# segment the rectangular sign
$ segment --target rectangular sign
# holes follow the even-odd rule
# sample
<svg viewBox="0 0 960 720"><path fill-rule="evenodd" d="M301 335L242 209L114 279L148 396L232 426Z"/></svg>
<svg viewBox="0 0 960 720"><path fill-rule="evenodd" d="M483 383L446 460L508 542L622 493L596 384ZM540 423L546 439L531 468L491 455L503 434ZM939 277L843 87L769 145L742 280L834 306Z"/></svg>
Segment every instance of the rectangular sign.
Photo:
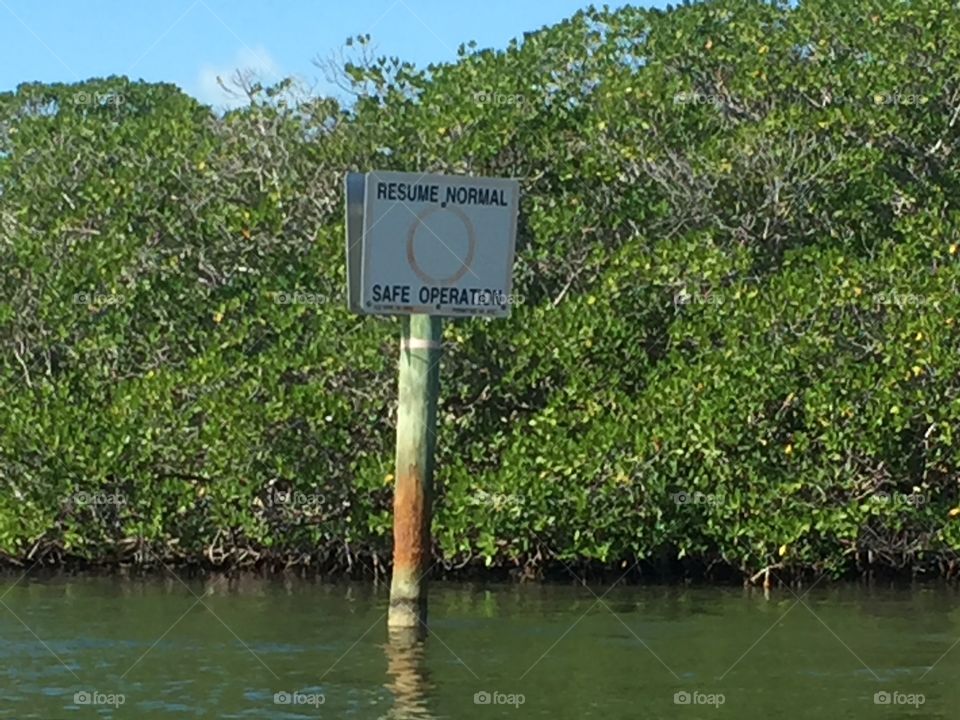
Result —
<svg viewBox="0 0 960 720"><path fill-rule="evenodd" d="M361 298L363 312L385 314L427 314L457 316L508 316L510 311L513 266L519 197L518 180L376 171L366 174L362 242Z"/></svg>

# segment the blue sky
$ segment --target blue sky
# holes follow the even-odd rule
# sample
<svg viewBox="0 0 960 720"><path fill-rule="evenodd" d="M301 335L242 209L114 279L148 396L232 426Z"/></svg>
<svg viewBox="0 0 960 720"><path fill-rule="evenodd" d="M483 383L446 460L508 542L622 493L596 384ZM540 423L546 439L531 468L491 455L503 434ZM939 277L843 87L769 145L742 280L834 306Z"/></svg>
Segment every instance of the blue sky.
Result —
<svg viewBox="0 0 960 720"><path fill-rule="evenodd" d="M115 74L144 80L172 82L203 101L220 108L231 102L216 83L216 75L230 76L236 68L253 69L268 81L293 74L321 93L335 91L312 61L317 57L326 58L342 47L347 36L370 33L378 55L398 56L421 65L455 59L458 45L473 39L482 47L504 47L511 38L558 21L590 4L582 0L297 0L0 0L0 91L11 90L24 81L69 82Z"/></svg>

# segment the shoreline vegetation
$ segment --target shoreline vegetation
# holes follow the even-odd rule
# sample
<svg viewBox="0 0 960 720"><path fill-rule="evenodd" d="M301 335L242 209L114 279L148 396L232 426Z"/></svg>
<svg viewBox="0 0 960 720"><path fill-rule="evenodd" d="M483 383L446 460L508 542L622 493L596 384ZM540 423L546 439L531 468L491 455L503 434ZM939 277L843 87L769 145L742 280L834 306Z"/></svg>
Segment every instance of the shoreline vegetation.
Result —
<svg viewBox="0 0 960 720"><path fill-rule="evenodd" d="M674 586L739 586L763 589L810 587L815 584L827 587L834 583L902 586L917 583L923 585L958 584L958 567L949 563L925 573L915 568L893 568L883 565L863 566L838 574L825 575L821 569L789 567L778 564L763 568L751 575L735 567L673 562L660 564L632 561L609 565L594 563L567 563L556 561L533 567L486 566L481 562L458 566L434 565L428 576L430 582L561 585ZM268 581L291 579L324 582L361 582L389 586L391 566L381 564L381 558L356 556L347 561L300 554L296 556L271 556L246 550L238 552L238 561L234 563L228 558L213 563L209 559L164 557L156 555L147 561L135 555L125 558L102 558L92 561L88 558L62 555L55 551L33 560L0 557L0 575L16 579L84 576L95 577L119 577L146 580L164 578L256 578Z"/></svg>
<svg viewBox="0 0 960 720"><path fill-rule="evenodd" d="M953 578L960 547L960 16L943 2L769 3L724 0L663 10L588 10L495 51L462 46L457 61L422 69L375 53L368 35L350 39L339 77L346 98L310 97L289 80L269 87L241 77L242 107L217 113L172 86L113 77L68 84L25 83L0 95L0 564L10 570L193 567L202 571L310 569L345 577L386 577L389 565L398 323L350 316L345 301L343 173L374 169L520 178L521 205L511 318L449 321L444 328L434 520L435 577L670 579L762 584L822 577Z"/></svg>

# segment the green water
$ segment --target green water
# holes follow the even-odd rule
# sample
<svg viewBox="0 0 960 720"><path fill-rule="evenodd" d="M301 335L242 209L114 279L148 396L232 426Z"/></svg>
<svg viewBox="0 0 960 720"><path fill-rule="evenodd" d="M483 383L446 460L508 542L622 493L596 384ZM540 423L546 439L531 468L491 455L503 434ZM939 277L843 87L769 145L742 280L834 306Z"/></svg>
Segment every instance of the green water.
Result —
<svg viewBox="0 0 960 720"><path fill-rule="evenodd" d="M960 643L960 595L954 588L815 587L799 601L789 590L747 591L736 588L596 587L433 584L430 633L422 643L408 637L390 637L385 628L386 595L383 587L256 579L179 581L175 579L132 580L98 577L40 579L29 576L0 581L0 718L453 718L740 718L960 718ZM891 704L875 704L875 693L890 693ZM490 693L490 704L475 702L476 693ZM99 704L82 704L84 691Z"/></svg>

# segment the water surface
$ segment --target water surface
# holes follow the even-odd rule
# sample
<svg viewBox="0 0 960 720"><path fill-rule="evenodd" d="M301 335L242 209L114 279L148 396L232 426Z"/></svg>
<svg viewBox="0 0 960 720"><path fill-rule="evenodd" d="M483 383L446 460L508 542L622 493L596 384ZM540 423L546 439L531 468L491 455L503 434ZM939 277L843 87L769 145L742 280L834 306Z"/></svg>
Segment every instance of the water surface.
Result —
<svg viewBox="0 0 960 720"><path fill-rule="evenodd" d="M386 588L369 585L244 578L181 581L173 577L137 580L108 577L26 577L0 580L0 718L335 718L378 719L597 718L623 720L641 718L819 718L960 718L960 611L955 587L838 586L764 593L733 588L440 584L432 585L430 631L424 640L386 633Z"/></svg>

